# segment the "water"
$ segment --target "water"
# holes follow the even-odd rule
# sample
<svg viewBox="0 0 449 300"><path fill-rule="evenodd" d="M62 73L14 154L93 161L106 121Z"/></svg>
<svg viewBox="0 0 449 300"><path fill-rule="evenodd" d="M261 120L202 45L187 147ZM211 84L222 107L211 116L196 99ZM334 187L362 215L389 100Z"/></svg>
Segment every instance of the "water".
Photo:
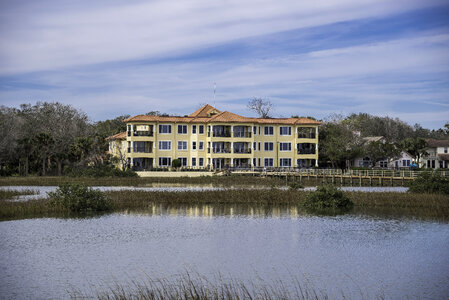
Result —
<svg viewBox="0 0 449 300"><path fill-rule="evenodd" d="M154 205L145 211L106 215L94 218L66 219L47 218L0 222L0 296L5 299L51 299L68 298L74 289L90 294L109 285L147 277L158 278L182 273L187 270L206 275L220 274L251 281L258 277L268 280L280 279L288 283L293 276L312 285L317 290L324 291L333 298L341 296L341 292L353 298L361 298L361 292L368 299L383 295L388 299L447 299L449 288L449 225L446 221L422 220L411 218L386 216L377 212L355 212L347 215L331 217L305 215L293 207L258 207L231 205L221 207L204 205L194 206L174 206Z"/></svg>

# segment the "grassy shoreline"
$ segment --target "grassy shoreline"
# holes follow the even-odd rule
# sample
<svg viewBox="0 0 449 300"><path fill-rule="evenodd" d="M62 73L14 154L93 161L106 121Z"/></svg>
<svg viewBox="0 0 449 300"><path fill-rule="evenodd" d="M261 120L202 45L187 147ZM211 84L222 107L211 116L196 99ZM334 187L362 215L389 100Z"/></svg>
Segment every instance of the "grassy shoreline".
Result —
<svg viewBox="0 0 449 300"><path fill-rule="evenodd" d="M155 192L139 191L112 191L104 192L113 202L112 212L143 211L151 209L158 204L175 207L180 206L204 206L208 205L220 211L222 206L238 205L254 209L272 207L296 207L301 211L299 207L309 192L304 191L272 189L258 190L238 189L214 191L197 191L177 192L159 191ZM386 210L403 209L413 212L418 216L423 213L445 219L449 217L449 196L436 194L422 194L379 192L374 193L358 192L345 192L354 203L356 210L368 209L373 208ZM43 199L24 201L9 201L0 196L0 221L25 218L54 217L68 217L76 215L66 213L48 205L48 199Z"/></svg>

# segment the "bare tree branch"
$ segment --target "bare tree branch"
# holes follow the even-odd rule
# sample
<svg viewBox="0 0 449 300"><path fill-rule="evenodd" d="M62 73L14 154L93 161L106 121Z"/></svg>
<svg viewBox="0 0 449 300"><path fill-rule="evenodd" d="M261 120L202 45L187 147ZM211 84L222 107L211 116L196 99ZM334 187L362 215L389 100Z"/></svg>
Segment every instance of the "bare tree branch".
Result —
<svg viewBox="0 0 449 300"><path fill-rule="evenodd" d="M257 113L260 118L271 118L271 113L273 108L273 104L267 99L260 98L254 97L253 99L249 101L247 107L251 110Z"/></svg>

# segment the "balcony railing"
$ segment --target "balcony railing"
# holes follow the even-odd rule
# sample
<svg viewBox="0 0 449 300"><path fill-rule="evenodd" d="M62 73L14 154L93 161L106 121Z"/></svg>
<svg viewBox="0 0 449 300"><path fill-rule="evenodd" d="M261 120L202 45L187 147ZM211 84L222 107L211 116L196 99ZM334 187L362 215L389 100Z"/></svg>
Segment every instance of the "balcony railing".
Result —
<svg viewBox="0 0 449 300"><path fill-rule="evenodd" d="M309 139L315 139L316 137L316 133L298 133L298 138Z"/></svg>
<svg viewBox="0 0 449 300"><path fill-rule="evenodd" d="M231 153L231 149L223 148L213 148L213 153Z"/></svg>
<svg viewBox="0 0 449 300"><path fill-rule="evenodd" d="M140 147L135 147L133 151L135 153L152 153L152 148Z"/></svg>
<svg viewBox="0 0 449 300"><path fill-rule="evenodd" d="M316 149L298 149L297 154L314 154L316 153Z"/></svg>
<svg viewBox="0 0 449 300"><path fill-rule="evenodd" d="M136 136L146 136L151 137L155 134L151 131L134 131L133 135Z"/></svg>
<svg viewBox="0 0 449 300"><path fill-rule="evenodd" d="M234 132L234 138L250 138L252 137L252 133L250 132Z"/></svg>
<svg viewBox="0 0 449 300"><path fill-rule="evenodd" d="M213 137L231 137L231 133L229 132L213 132Z"/></svg>
<svg viewBox="0 0 449 300"><path fill-rule="evenodd" d="M250 154L251 153L251 149L250 148L246 149L242 149L236 148L238 149L234 149L234 153Z"/></svg>

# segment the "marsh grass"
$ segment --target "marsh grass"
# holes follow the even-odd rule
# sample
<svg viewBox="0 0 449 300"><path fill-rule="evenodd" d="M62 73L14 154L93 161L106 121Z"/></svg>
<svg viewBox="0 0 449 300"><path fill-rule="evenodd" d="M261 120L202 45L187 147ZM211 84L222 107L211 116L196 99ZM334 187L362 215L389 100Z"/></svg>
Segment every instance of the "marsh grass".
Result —
<svg viewBox="0 0 449 300"><path fill-rule="evenodd" d="M17 190L10 189L6 190L0 190L0 200L10 200L14 199L14 197L25 195L35 195L39 194L39 191L37 190L28 189L26 190Z"/></svg>
<svg viewBox="0 0 449 300"><path fill-rule="evenodd" d="M285 180L285 178L274 178L250 176L243 176L235 175L233 176L212 176L190 177L147 177L143 178L139 177L124 178L110 177L93 178L87 177L66 177L62 176L32 177L0 177L0 186L57 186L66 183L74 183L85 184L91 186L145 186L155 184L190 184L201 185L228 186L246 186L250 185L273 186L284 186L293 179Z"/></svg>
<svg viewBox="0 0 449 300"><path fill-rule="evenodd" d="M151 300L160 300L164 299L175 300L204 300L251 299L270 300L287 299L296 299L301 300L310 299L328 299L336 297L331 297L324 291L315 288L306 283L301 283L297 278L293 277L287 281L277 280L268 281L258 278L249 282L234 278L224 277L220 274L214 275L210 279L197 273L192 274L186 271L185 273L167 278L152 278L147 276L144 280L131 280L123 284L119 283L114 284L105 288L98 288L94 295L88 295L75 291L70 293L71 299L79 299L96 298L100 300L124 300L128 299ZM344 292L341 292L341 300L346 298ZM376 297L378 300L383 297ZM362 292L360 296L365 296Z"/></svg>

